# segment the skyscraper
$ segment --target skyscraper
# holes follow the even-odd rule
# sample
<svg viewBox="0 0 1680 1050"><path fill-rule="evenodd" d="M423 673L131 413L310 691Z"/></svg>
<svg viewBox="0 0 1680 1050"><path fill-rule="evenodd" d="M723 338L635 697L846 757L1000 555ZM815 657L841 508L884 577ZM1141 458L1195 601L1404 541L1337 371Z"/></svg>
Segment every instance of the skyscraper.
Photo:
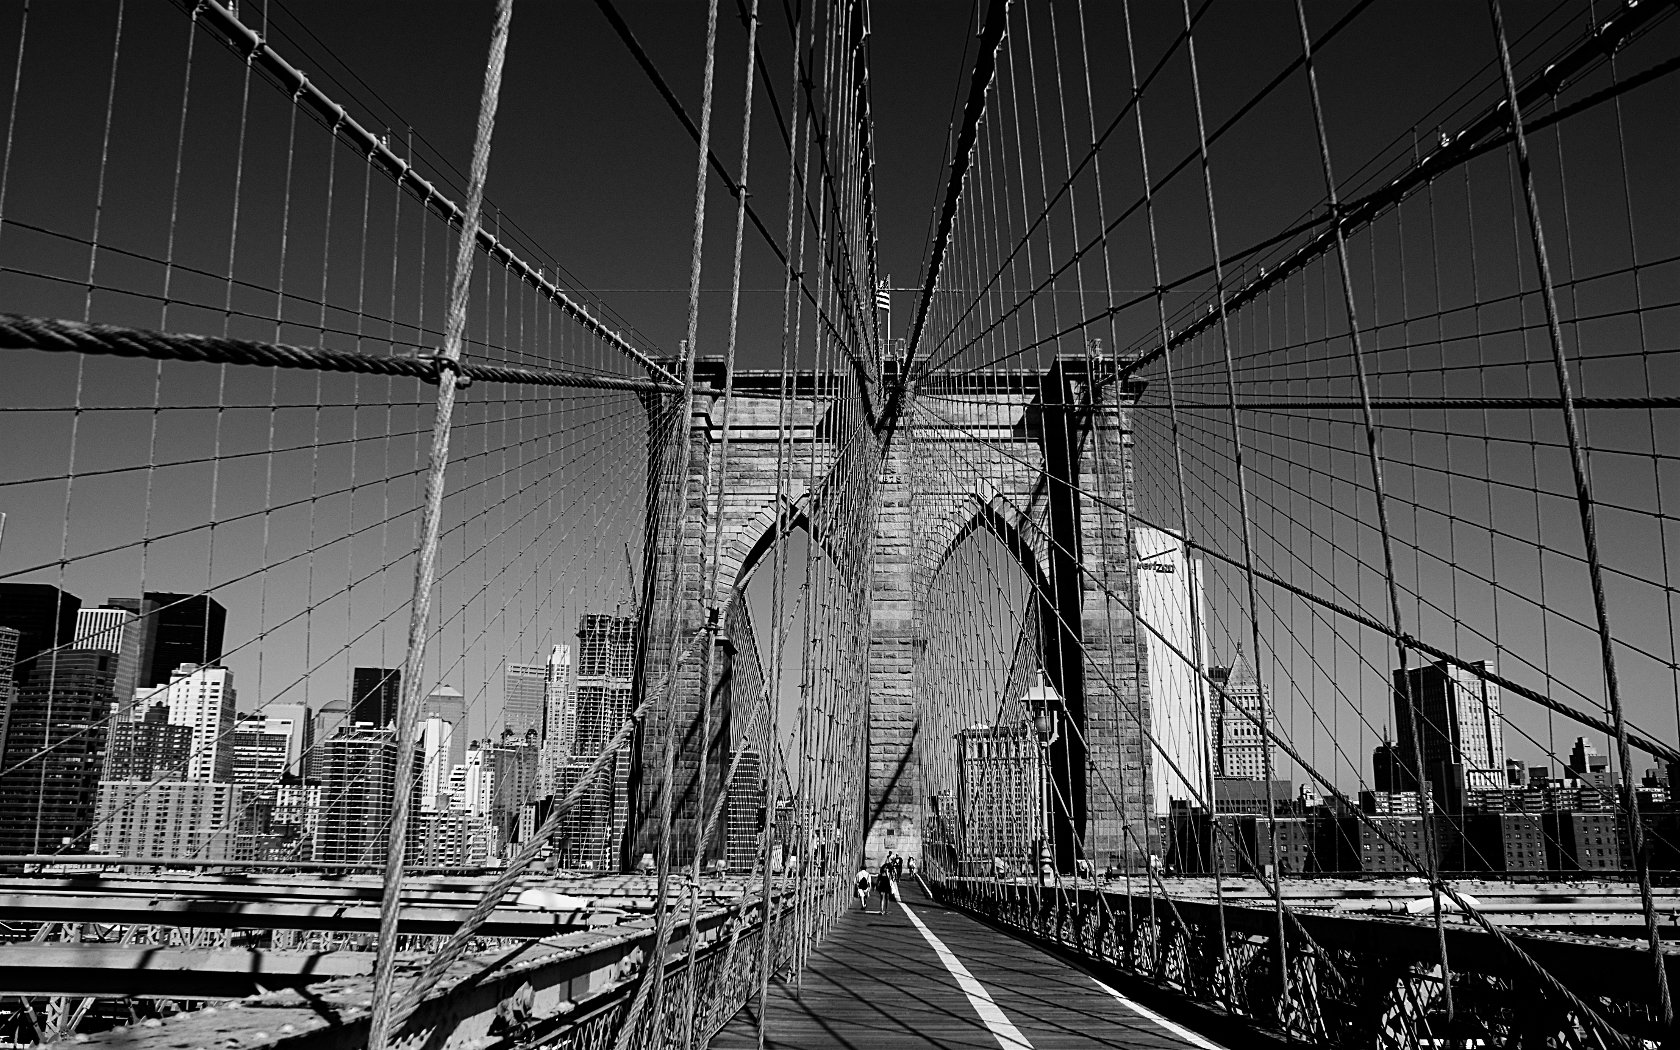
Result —
<svg viewBox="0 0 1680 1050"><path fill-rule="evenodd" d="M423 719L420 725L420 737L422 756L422 781L420 801L421 809L426 812L440 812L450 807L439 803L439 795L447 796L450 789L450 776L453 766L450 759L456 727L439 716L433 715Z"/></svg>
<svg viewBox="0 0 1680 1050"><path fill-rule="evenodd" d="M1252 666L1239 646L1231 666L1209 668L1209 679L1223 687L1225 696L1221 698L1216 690L1211 701L1216 705L1214 756L1218 775L1229 779L1265 780L1268 757L1274 753L1271 736L1275 723L1262 686Z"/></svg>
<svg viewBox="0 0 1680 1050"><path fill-rule="evenodd" d="M632 707L637 625L634 617L605 614L586 614L579 619L575 698L577 724L572 754L587 759L600 754L627 718ZM629 745L619 747L610 765L610 817L605 821L604 836L611 859L605 863L613 864L629 818Z"/></svg>
<svg viewBox="0 0 1680 1050"><path fill-rule="evenodd" d="M1463 808L1469 792L1500 789L1505 779L1505 757L1500 695L1498 689L1473 672L1442 661L1408 669L1404 676L1397 669L1393 676L1398 744L1403 765L1416 770L1420 755L1423 775L1438 804L1453 812ZM1485 670L1485 660L1471 666Z"/></svg>
<svg viewBox="0 0 1680 1050"><path fill-rule="evenodd" d="M151 602L149 618L153 622L150 665L142 674L140 686L154 686L169 683L175 671L184 665L190 669L211 665L222 659L226 611L219 602L205 594L184 594L168 592L145 592L141 605ZM114 607L129 608L134 599L114 599L108 604Z"/></svg>
<svg viewBox="0 0 1680 1050"><path fill-rule="evenodd" d="M76 648L105 650L117 655L114 687L117 703L117 717L123 721L131 713L140 674L142 631L138 616L130 610L109 606L92 609L81 609L78 615L74 644Z"/></svg>
<svg viewBox="0 0 1680 1050"><path fill-rule="evenodd" d="M214 782L121 780L100 783L98 814L92 848L95 852L135 858L214 861L234 859L235 835L240 809L242 785Z"/></svg>
<svg viewBox="0 0 1680 1050"><path fill-rule="evenodd" d="M87 851L105 759L116 657L102 650L60 650L31 660L1 720L5 739L0 744L0 853L25 854Z"/></svg>
<svg viewBox="0 0 1680 1050"><path fill-rule="evenodd" d="M112 723L103 780L185 780L192 747L193 731L190 726L169 724L167 705L157 704L148 709L139 721L116 721Z"/></svg>
<svg viewBox="0 0 1680 1050"><path fill-rule="evenodd" d="M343 699L332 699L315 708L311 715L312 727L309 744L302 763L302 774L309 779L317 780L321 777L320 768L321 745L350 722L350 702Z"/></svg>
<svg viewBox="0 0 1680 1050"><path fill-rule="evenodd" d="M1142 631L1148 674L1149 728L1154 743L1144 742L1145 760L1152 773L1151 795L1156 816L1167 816L1174 800L1213 802L1213 733L1209 715L1211 694L1200 672L1207 666L1206 631L1201 559L1191 557L1181 538L1173 532L1143 527L1133 529L1137 575L1135 586L1139 617L1154 630Z"/></svg>
<svg viewBox="0 0 1680 1050"><path fill-rule="evenodd" d="M234 758L233 732L236 718L236 695L233 672L225 667L211 666L196 669L189 665L177 669L171 676L168 686L152 693L153 698L165 698L169 709L169 720L172 724L191 726L194 734L187 779L197 781L231 781Z"/></svg>
<svg viewBox="0 0 1680 1050"><path fill-rule="evenodd" d="M381 728L391 725L395 720L400 704L402 678L401 669L356 667L353 671L349 722L366 723Z"/></svg>
<svg viewBox="0 0 1680 1050"><path fill-rule="evenodd" d="M314 722L310 708L301 703L269 703L263 706L261 713L274 725L285 724L288 728L287 761L287 773L293 776L302 776L304 761L310 750L314 737Z"/></svg>
<svg viewBox="0 0 1680 1050"><path fill-rule="evenodd" d="M0 583L0 626L12 628L19 633L16 659L16 678L21 683L29 674L39 653L61 646L70 646L74 637L81 601L79 597L47 584Z"/></svg>
<svg viewBox="0 0 1680 1050"><path fill-rule="evenodd" d="M168 671L156 682L150 680L156 654L157 603L147 598L116 598L108 598L103 608L127 611L135 617L130 626L135 635L136 659L136 670L134 686L136 690L167 683ZM119 694L119 707L126 709L134 703L133 693L126 697Z"/></svg>
<svg viewBox="0 0 1680 1050"><path fill-rule="evenodd" d="M547 666L508 663L505 667L504 683L503 723L506 729L511 730L516 738L522 739L528 730L542 733L545 694L548 671Z"/></svg>
<svg viewBox="0 0 1680 1050"><path fill-rule="evenodd" d="M17 670L16 663L20 634L16 629L8 627L0 627L0 704L8 704L14 693ZM0 723L0 738L3 738L4 728Z"/></svg>
<svg viewBox="0 0 1680 1050"><path fill-rule="evenodd" d="M447 685L440 685L424 699L420 713L421 721L433 717L440 718L453 728L450 739L448 766L452 767L464 763L468 733L466 723L466 703L462 693Z"/></svg>
<svg viewBox="0 0 1680 1050"><path fill-rule="evenodd" d="M542 791L551 794L556 790L558 771L572 752L576 738L577 712L571 680L572 661L570 645L555 645L548 660L545 687L544 720L542 738Z"/></svg>
<svg viewBox="0 0 1680 1050"><path fill-rule="evenodd" d="M341 728L332 738L319 744L322 774L314 856L316 862L351 864L383 864L388 844L388 827L393 811L398 756L395 729L352 725ZM413 782L417 796L421 778L417 775ZM418 765L421 757L418 751L410 758ZM409 813L418 815L418 805L412 805Z"/></svg>

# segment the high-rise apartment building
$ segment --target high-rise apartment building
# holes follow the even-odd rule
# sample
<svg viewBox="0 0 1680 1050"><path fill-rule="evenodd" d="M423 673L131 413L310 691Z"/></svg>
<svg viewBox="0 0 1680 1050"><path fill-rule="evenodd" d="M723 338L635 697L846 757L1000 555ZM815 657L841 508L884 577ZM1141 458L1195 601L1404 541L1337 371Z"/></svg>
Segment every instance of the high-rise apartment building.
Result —
<svg viewBox="0 0 1680 1050"><path fill-rule="evenodd" d="M401 669L357 667L353 668L349 722L364 723L380 728L390 726L396 718L400 704L402 685Z"/></svg>
<svg viewBox="0 0 1680 1050"><path fill-rule="evenodd" d="M1500 692L1474 672L1440 661L1393 674L1397 737L1402 763L1413 770L1420 767L1437 803L1453 813L1464 808L1470 792L1501 789L1506 777ZM1486 661L1477 661L1472 667L1485 669Z"/></svg>
<svg viewBox="0 0 1680 1050"><path fill-rule="evenodd" d="M81 609L78 615L74 646L81 649L98 649L112 652L117 658L114 687L117 703L117 718L128 721L141 671L142 641L143 630L137 614L130 610L111 606L91 609Z"/></svg>
<svg viewBox="0 0 1680 1050"><path fill-rule="evenodd" d="M1234 779L1266 780L1268 759L1276 757L1271 739L1275 726L1267 696L1252 665L1239 646L1232 665L1209 668L1209 679L1223 689L1223 697L1215 690L1212 699L1217 711L1214 721L1214 758L1217 776Z"/></svg>
<svg viewBox="0 0 1680 1050"><path fill-rule="evenodd" d="M1156 816L1167 816L1174 801L1211 804L1214 774L1211 694L1200 672L1207 666L1206 626L1201 559L1192 557L1178 534L1154 528L1133 529L1137 573L1135 588L1139 617L1154 630L1142 631L1148 676L1149 728L1154 743L1144 745L1145 762L1151 771L1151 795Z"/></svg>
<svg viewBox="0 0 1680 1050"><path fill-rule="evenodd" d="M40 653L25 666L19 684L0 718L4 738L0 743L0 854L86 853L94 822L99 782L104 770L116 658L104 650L60 650Z"/></svg>
<svg viewBox="0 0 1680 1050"><path fill-rule="evenodd" d="M139 721L114 721L111 726L103 779L112 781L125 780L186 780L193 736L193 727L169 724L167 704L155 704L148 709Z"/></svg>
<svg viewBox="0 0 1680 1050"><path fill-rule="evenodd" d="M140 859L220 861L234 859L235 832L240 810L240 784L194 781L107 780L99 784L98 817L93 837L93 852Z"/></svg>
<svg viewBox="0 0 1680 1050"><path fill-rule="evenodd" d="M1043 751L1031 721L1002 725L975 725L958 733L958 795L960 838L958 858L969 865L988 865L994 857L1017 863L1028 860L1037 842L1044 836L1046 824Z"/></svg>
<svg viewBox="0 0 1680 1050"><path fill-rule="evenodd" d="M571 681L572 651L570 645L554 645L549 657L546 670L542 746L541 790L546 794L554 794L558 771L572 752L575 744L577 727L577 710Z"/></svg>
<svg viewBox="0 0 1680 1050"><path fill-rule="evenodd" d="M395 729L352 724L339 730L335 736L319 744L322 774L313 860L320 863L383 864L388 844L388 828L394 808L398 755ZM420 781L418 767L414 782L417 796ZM410 758L418 766L420 758L418 751ZM410 812L417 815L419 806L411 805Z"/></svg>
<svg viewBox="0 0 1680 1050"><path fill-rule="evenodd" d="M534 731L541 739L548 668L544 665L508 663L504 670L503 724L516 738L523 739L527 731Z"/></svg>
<svg viewBox="0 0 1680 1050"><path fill-rule="evenodd" d="M227 782L232 779L234 754L233 737L236 695L233 672L219 665L196 668L189 665L178 668L171 676L168 685L140 691L140 699L146 706L161 701L168 705L170 723L193 727L193 742L186 780Z"/></svg>
<svg viewBox="0 0 1680 1050"><path fill-rule="evenodd" d="M10 627L19 633L15 660L17 681L21 683L32 671L38 654L62 646L71 646L82 601L78 597L48 584L0 583L0 627Z"/></svg>

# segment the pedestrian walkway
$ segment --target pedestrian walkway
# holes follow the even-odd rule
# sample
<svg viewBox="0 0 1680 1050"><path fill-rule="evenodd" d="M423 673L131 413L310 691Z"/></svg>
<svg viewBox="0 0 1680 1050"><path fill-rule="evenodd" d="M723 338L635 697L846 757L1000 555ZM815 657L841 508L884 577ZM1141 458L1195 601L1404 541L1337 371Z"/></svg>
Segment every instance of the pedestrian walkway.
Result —
<svg viewBox="0 0 1680 1050"><path fill-rule="evenodd" d="M906 909L890 905L885 916L853 907L834 927L809 960L797 999L791 983L771 985L767 1047L806 1050L1079 1050L1102 1047L1130 1050L1219 1050L1217 1045L1145 1010L1083 972L1027 944L936 903L906 879ZM711 1041L718 1050L756 1047L753 1003Z"/></svg>

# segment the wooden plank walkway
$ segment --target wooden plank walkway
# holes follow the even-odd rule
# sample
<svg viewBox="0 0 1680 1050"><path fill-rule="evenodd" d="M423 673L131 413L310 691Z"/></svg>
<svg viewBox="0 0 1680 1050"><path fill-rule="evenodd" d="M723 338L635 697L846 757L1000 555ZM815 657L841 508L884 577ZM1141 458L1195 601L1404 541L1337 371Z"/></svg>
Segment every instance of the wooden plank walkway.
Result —
<svg viewBox="0 0 1680 1050"><path fill-rule="evenodd" d="M1180 1050L1217 1045L1149 1017L1124 1002L1090 976L1037 949L934 902L906 879L903 885L909 910L950 953L945 960L906 912L891 904L885 916L852 908L815 951L804 974L802 994L796 999L792 985L771 984L767 1047L806 1050L1076 1050L1099 1047L1132 1050ZM719 1050L756 1047L754 1003L737 1015L710 1044ZM948 962L969 976L962 980Z"/></svg>

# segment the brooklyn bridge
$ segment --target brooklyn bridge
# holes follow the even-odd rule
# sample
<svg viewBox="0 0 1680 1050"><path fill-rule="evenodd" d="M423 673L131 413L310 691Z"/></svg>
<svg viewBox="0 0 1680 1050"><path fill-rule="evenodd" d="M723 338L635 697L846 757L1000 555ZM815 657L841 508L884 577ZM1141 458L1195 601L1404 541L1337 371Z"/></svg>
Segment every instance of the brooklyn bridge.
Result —
<svg viewBox="0 0 1680 1050"><path fill-rule="evenodd" d="M764 0L420 5L282 0L113 0L0 11L0 1041L140 1050L563 1047L1680 1047L1680 648L1680 30L1671 0L1415 3Z"/></svg>

